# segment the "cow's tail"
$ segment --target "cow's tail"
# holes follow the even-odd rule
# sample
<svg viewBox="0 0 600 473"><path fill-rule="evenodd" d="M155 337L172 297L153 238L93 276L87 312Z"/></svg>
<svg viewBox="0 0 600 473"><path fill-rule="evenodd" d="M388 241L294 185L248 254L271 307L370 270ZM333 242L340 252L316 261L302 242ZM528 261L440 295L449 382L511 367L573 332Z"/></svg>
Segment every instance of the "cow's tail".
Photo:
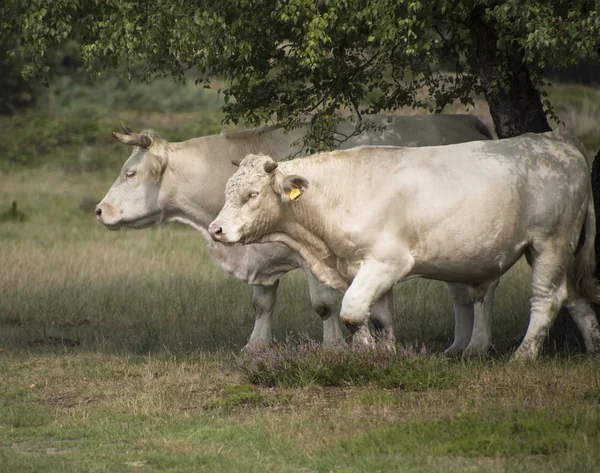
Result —
<svg viewBox="0 0 600 473"><path fill-rule="evenodd" d="M483 135L488 139L492 140L493 136L491 132L487 126L478 118L474 116L475 120L475 128Z"/></svg>
<svg viewBox="0 0 600 473"><path fill-rule="evenodd" d="M584 239L583 245L575 255L573 267L573 274L575 289L576 293L581 296L594 302L600 302L600 286L598 280L595 279L594 274L596 266L595 244L596 228L596 222L593 197L590 191L585 221L581 233L580 239Z"/></svg>

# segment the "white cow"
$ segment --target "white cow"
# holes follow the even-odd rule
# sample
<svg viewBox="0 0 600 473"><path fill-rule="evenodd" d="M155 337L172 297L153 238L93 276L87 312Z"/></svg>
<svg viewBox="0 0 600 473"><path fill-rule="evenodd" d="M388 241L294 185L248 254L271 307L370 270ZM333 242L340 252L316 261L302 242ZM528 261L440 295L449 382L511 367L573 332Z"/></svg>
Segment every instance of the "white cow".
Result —
<svg viewBox="0 0 600 473"><path fill-rule="evenodd" d="M524 253L533 270L530 324L515 358L535 358L560 307L565 303L580 328L588 351L600 351L600 331L595 314L585 298L600 301L600 292L593 276L595 221L589 166L579 144L559 131L496 141L483 141L444 146L413 148L387 147L360 147L279 163L264 155L248 155L227 185L225 206L208 229L215 240L229 244L283 242L300 254L320 281L344 293L340 315L358 342L371 344L367 324L370 305L399 281L419 277L469 285L476 299L483 298L492 282L500 278ZM585 240L581 249L574 253L582 232Z"/></svg>
<svg viewBox="0 0 600 473"><path fill-rule="evenodd" d="M301 151L294 143L306 133L307 126L287 133L277 126L198 138L179 143L170 143L149 131L135 134L124 127L126 134L115 133L117 140L135 147L131 156L125 163L120 175L96 209L97 219L112 231L123 227L142 228L168 221L178 221L192 226L201 232L217 262L229 273L253 286L253 301L256 312L256 323L247 345L262 346L270 344L272 336L271 321L279 279L290 270L302 268L306 274L313 308L323 318L324 344L331 345L344 340L338 322L337 297L335 292L318 282L298 254L281 243L227 247L213 242L206 230L224 204L225 183L236 169L230 161L241 159L249 153L267 153L279 159ZM490 132L477 118L469 115L435 115L414 117L378 115L368 118L386 126L385 131L364 133L344 143L344 148L366 143L389 145L431 145L490 139ZM460 352L466 349L479 352L487 350L490 345L489 315L492 307L493 289L488 292L485 305L475 301L475 310L484 322L473 325L474 300L467 286L449 283L449 290L453 299L456 317L455 341L449 351ZM371 310L371 320L384 343L394 343L395 339L391 324L393 297L391 291L376 302ZM351 123L341 122L338 132L349 135L352 130Z"/></svg>

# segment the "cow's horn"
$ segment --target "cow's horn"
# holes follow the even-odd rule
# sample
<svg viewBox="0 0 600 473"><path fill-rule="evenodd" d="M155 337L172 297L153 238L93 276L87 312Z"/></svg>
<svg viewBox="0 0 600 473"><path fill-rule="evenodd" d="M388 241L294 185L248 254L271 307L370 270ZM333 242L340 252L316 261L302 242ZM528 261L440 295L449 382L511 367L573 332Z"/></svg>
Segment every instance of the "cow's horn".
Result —
<svg viewBox="0 0 600 473"><path fill-rule="evenodd" d="M231 164L232 164L237 167L239 167L241 163L242 160L240 159L233 159L235 160L231 160Z"/></svg>
<svg viewBox="0 0 600 473"><path fill-rule="evenodd" d="M152 140L149 136L137 134L127 135L116 132L113 132L112 134L114 138L121 142L121 143L133 146L137 146L142 148L149 149L152 144Z"/></svg>
<svg viewBox="0 0 600 473"><path fill-rule="evenodd" d="M274 161L269 161L265 163L264 168L264 169L267 173L271 173L278 167L278 163Z"/></svg>
<svg viewBox="0 0 600 473"><path fill-rule="evenodd" d="M126 125L125 125L123 121L120 121L120 124L122 129L124 133L128 135L132 135L133 133L133 131Z"/></svg>

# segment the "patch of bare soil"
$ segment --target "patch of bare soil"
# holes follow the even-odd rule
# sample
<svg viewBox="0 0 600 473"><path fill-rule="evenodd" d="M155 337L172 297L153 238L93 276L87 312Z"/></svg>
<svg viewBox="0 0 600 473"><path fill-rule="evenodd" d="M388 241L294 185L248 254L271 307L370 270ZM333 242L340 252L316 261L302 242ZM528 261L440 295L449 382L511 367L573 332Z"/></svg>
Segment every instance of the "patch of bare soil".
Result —
<svg viewBox="0 0 600 473"><path fill-rule="evenodd" d="M62 392L53 394L44 400L45 403L56 407L63 408L71 408L79 406L84 404L88 404L93 403L95 399L91 397L82 397L75 392L66 391Z"/></svg>
<svg viewBox="0 0 600 473"><path fill-rule="evenodd" d="M19 453L33 455L45 454L50 455L63 455L73 453L78 449L74 446L70 445L76 442L76 440L62 441L60 446L51 445L45 442L24 441L13 442L10 447L15 451Z"/></svg>

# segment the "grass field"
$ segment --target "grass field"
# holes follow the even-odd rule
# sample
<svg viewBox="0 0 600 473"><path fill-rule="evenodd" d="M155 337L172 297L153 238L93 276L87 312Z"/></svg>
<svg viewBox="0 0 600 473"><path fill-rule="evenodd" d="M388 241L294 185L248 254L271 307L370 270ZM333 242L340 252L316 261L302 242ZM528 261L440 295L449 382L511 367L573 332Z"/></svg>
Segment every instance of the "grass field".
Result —
<svg viewBox="0 0 600 473"><path fill-rule="evenodd" d="M22 139L41 153L31 167L12 162L0 178L0 472L84 472L170 471L175 472L287 471L526 472L597 472L600 464L600 360L584 356L574 340L556 348L550 340L547 354L538 362L514 365L506 360L523 336L528 321L529 269L520 262L503 280L498 291L494 325L495 352L488 359L447 361L440 352L452 342L453 319L445 287L439 283L414 280L396 287L395 329L400 344L417 348L403 351L383 364L364 367L362 358L345 358L336 366L319 365L334 358L314 348L306 365L293 364L270 383L249 375L246 357L238 355L254 324L250 288L227 276L212 261L201 238L191 229L171 225L144 231L108 232L94 220L93 213L79 208L82 197L102 198L128 153L122 146L107 146L99 134L111 129L107 118L89 132L100 138L88 145L59 141L46 149L31 136ZM283 279L275 316L275 337L282 343L272 355L287 356L304 332L312 339L320 339L320 320L311 310L306 285L300 274L291 273ZM124 118L178 135L198 129L213 131L218 120L205 115L137 115L128 111ZM580 110L595 118L597 100ZM24 218L15 218L9 208L13 200ZM40 165L45 156L56 158L58 165ZM593 143L598 137L591 132L586 140ZM56 136L66 134L58 122ZM588 122L575 112L573 120ZM563 88L564 97L576 92Z"/></svg>

